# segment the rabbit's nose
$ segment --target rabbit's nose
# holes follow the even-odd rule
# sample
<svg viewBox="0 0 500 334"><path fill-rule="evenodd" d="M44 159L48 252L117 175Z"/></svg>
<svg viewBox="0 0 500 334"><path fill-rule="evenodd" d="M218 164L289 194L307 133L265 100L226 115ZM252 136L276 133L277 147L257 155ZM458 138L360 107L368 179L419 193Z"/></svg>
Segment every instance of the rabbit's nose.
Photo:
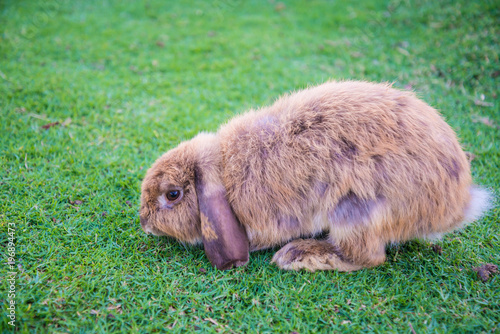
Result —
<svg viewBox="0 0 500 334"><path fill-rule="evenodd" d="M146 234L152 234L152 232L147 223L148 221L146 217L140 216L140 223L142 228Z"/></svg>

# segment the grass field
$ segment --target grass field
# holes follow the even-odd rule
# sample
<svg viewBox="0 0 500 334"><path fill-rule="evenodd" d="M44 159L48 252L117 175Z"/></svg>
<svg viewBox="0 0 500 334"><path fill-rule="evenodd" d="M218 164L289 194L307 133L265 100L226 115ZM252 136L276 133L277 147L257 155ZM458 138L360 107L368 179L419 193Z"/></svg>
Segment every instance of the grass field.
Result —
<svg viewBox="0 0 500 334"><path fill-rule="evenodd" d="M268 104L281 94L332 79L358 79L394 82L395 87L415 90L421 98L438 109L457 132L464 148L476 156L471 163L474 180L500 195L500 142L499 65L500 11L497 1L389 1L329 2L216 0L212 1L83 1L55 0L26 1L0 0L0 217L2 253L0 295L2 306L0 332L34 333L151 333L169 330L176 332L334 332L455 333L500 331L500 277L496 274L483 283L472 269L484 263L500 264L500 211L498 205L480 221L435 243L443 249L440 255L430 242L415 241L388 248L388 261L380 267L352 273L324 272L285 272L270 264L273 250L252 253L248 266L225 272L212 269L202 250L142 233L138 217L140 185L147 168L162 153L202 130L213 131L230 117L252 107ZM8 324L7 309L9 300L8 229L15 226L15 328Z"/></svg>

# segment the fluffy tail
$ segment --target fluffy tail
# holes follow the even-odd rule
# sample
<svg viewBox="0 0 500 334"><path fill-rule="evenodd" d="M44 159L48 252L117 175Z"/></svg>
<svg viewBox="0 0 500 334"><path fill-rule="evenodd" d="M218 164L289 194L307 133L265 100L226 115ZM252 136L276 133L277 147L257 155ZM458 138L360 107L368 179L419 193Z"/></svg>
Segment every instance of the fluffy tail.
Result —
<svg viewBox="0 0 500 334"><path fill-rule="evenodd" d="M451 230L460 229L480 218L490 209L493 207L494 201L494 197L492 193L488 190L477 186L471 186L469 191L470 191L471 198L465 210L464 214L464 218L462 222L453 226ZM428 234L422 238L431 241L440 240L444 234L450 232L450 230L446 231L440 231Z"/></svg>
<svg viewBox="0 0 500 334"><path fill-rule="evenodd" d="M487 211L493 207L493 194L489 191L483 188L476 186L472 186L470 189L471 200L468 205L465 211L465 216L462 227L482 217Z"/></svg>

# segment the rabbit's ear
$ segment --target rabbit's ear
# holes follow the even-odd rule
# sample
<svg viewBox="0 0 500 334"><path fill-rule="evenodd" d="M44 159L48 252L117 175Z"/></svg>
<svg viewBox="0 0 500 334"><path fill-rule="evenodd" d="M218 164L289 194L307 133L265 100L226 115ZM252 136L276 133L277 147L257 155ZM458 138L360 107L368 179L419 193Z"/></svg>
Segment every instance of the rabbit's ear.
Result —
<svg viewBox="0 0 500 334"><path fill-rule="evenodd" d="M233 212L227 198L226 190L221 181L218 170L212 167L202 167L198 166L195 170L195 185L197 194L200 213L202 237L205 252L211 263L218 269L224 270L243 265L248 262L249 252L249 242L245 229L239 222Z"/></svg>

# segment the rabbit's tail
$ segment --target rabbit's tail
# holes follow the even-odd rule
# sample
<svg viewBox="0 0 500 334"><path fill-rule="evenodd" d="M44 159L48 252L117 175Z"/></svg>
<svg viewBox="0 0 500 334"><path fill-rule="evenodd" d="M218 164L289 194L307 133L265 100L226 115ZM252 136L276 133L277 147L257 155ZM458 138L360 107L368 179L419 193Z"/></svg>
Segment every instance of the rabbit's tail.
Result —
<svg viewBox="0 0 500 334"><path fill-rule="evenodd" d="M470 200L464 211L464 217L462 221L454 224L449 228L443 231L438 231L425 235L423 239L431 241L441 240L443 235L453 230L460 229L477 220L484 216L486 212L494 206L494 198L493 194L488 190L474 185L470 187Z"/></svg>
<svg viewBox="0 0 500 334"><path fill-rule="evenodd" d="M472 186L470 189L471 200L465 210L464 215L464 219L462 223L462 227L482 217L487 211L493 207L494 198L493 194L489 190L482 188L478 186Z"/></svg>

